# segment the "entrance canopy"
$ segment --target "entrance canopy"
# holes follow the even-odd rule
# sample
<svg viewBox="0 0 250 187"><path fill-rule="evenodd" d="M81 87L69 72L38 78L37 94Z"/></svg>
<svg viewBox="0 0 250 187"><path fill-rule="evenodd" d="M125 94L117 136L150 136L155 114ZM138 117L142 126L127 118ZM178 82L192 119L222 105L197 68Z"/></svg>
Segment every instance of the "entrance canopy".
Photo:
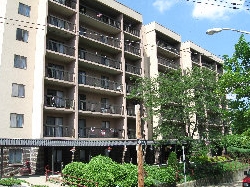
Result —
<svg viewBox="0 0 250 187"><path fill-rule="evenodd" d="M138 140L74 140L54 139L16 139L0 138L0 146L20 146L24 147L25 146L30 147L34 147L53 146L110 146L129 145L137 145ZM150 140L147 141L147 145L153 145L154 143L154 141Z"/></svg>

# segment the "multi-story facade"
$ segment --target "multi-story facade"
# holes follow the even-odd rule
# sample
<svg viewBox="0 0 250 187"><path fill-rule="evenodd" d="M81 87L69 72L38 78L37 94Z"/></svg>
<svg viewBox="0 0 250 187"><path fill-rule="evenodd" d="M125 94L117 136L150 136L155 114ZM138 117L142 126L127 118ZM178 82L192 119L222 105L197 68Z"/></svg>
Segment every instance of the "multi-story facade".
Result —
<svg viewBox="0 0 250 187"><path fill-rule="evenodd" d="M0 138L1 158L1 174L8 174L27 160L31 162L32 173L44 172L44 166L48 165L54 170L60 170L62 162L66 164L74 160L88 162L93 155L105 154L120 162L131 162L136 163L136 125L135 106L139 101L126 98L134 84L131 77L156 76L158 72L164 71L167 67L176 68L181 66L181 37L175 33L154 22L143 27L141 14L113 0L89 0L16 0L10 1L2 0L0 8L0 52L1 56L0 67L2 104L0 109L1 113ZM151 125L143 124L144 137L148 141L148 145L152 144L152 130ZM152 149L147 149L148 155L152 155ZM148 163L153 160L147 155Z"/></svg>

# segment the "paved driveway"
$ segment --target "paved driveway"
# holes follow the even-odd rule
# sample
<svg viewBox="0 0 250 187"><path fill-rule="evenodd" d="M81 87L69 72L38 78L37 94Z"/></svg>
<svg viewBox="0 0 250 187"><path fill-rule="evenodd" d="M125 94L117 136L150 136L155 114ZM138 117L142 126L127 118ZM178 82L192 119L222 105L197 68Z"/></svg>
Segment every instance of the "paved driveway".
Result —
<svg viewBox="0 0 250 187"><path fill-rule="evenodd" d="M236 181L238 182L228 183L224 183L219 185L215 185L207 186L205 187L242 187L242 181Z"/></svg>

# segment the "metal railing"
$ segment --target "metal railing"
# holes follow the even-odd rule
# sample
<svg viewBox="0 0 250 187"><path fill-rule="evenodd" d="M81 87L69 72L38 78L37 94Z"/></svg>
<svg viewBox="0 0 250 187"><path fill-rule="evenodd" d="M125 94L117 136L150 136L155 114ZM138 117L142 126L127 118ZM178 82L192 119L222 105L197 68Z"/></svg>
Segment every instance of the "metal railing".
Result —
<svg viewBox="0 0 250 187"><path fill-rule="evenodd" d="M64 108L67 109L75 109L75 101L72 99L64 98L56 96L50 95L45 95L44 100L44 105L48 107Z"/></svg>
<svg viewBox="0 0 250 187"><path fill-rule="evenodd" d="M73 128L69 126L59 125L49 125L45 124L44 127L44 137L73 137L74 135L74 128Z"/></svg>
<svg viewBox="0 0 250 187"><path fill-rule="evenodd" d="M118 114L122 115L123 113L123 106L121 105L117 105L104 103L93 101L80 100L79 103L79 110L86 111L97 112L113 114Z"/></svg>
<svg viewBox="0 0 250 187"><path fill-rule="evenodd" d="M72 23L66 20L64 20L60 18L50 15L48 15L48 23L55 26L59 28L63 28L63 29L71 31L75 31L75 24Z"/></svg>
<svg viewBox="0 0 250 187"><path fill-rule="evenodd" d="M85 50L81 50L80 48L79 53L79 58L85 60L86 60L100 64L110 67L117 69L121 69L121 62L118 61L114 59L106 57L107 56L97 55L99 54L89 52Z"/></svg>
<svg viewBox="0 0 250 187"><path fill-rule="evenodd" d="M136 130L134 129L128 129L128 133L127 131L128 137L130 139L136 139Z"/></svg>
<svg viewBox="0 0 250 187"><path fill-rule="evenodd" d="M124 50L131 53L138 55L142 54L141 53L141 52L140 48L138 48L134 46L131 44L124 44Z"/></svg>
<svg viewBox="0 0 250 187"><path fill-rule="evenodd" d="M99 41L106 44L117 48L121 48L121 41L117 38L113 38L115 37L104 35L106 34L99 33L95 31L88 29L84 27L80 27L79 30L79 35L82 36L93 39L97 41Z"/></svg>
<svg viewBox="0 0 250 187"><path fill-rule="evenodd" d="M52 67L45 66L47 67L45 67L46 69L45 76L49 78L52 78L66 81L73 82L75 81L74 77L74 73L70 73L70 72L59 69Z"/></svg>
<svg viewBox="0 0 250 187"><path fill-rule="evenodd" d="M135 116L136 115L135 112L135 108L133 107L127 107L127 115L130 116Z"/></svg>
<svg viewBox="0 0 250 187"><path fill-rule="evenodd" d="M157 46L160 47L161 47L175 53L179 55L180 53L180 51L176 48L168 43L161 40L158 40L157 42Z"/></svg>
<svg viewBox="0 0 250 187"><path fill-rule="evenodd" d="M202 66L205 67L206 67L211 70L215 70L216 69L215 64L212 64L205 61L202 61Z"/></svg>
<svg viewBox="0 0 250 187"><path fill-rule="evenodd" d="M52 40L49 40L48 39L46 48L49 50L64 54L72 56L74 56L75 52L75 49L74 48L63 44Z"/></svg>
<svg viewBox="0 0 250 187"><path fill-rule="evenodd" d="M163 58L158 56L158 63L162 65L170 67L176 69L177 69L181 66L178 64L176 64L178 63L174 61L169 59Z"/></svg>
<svg viewBox="0 0 250 187"><path fill-rule="evenodd" d="M125 65L125 71L128 72L139 75L143 74L142 73L142 68L137 67L127 63Z"/></svg>
<svg viewBox="0 0 250 187"><path fill-rule="evenodd" d="M108 80L108 79L97 78L97 77L86 75L82 73L79 73L78 79L78 83L81 84L92 86L103 88L109 90L118 91L122 91L122 84L118 82Z"/></svg>
<svg viewBox="0 0 250 187"><path fill-rule="evenodd" d="M121 22L116 20L115 19L108 16L100 12L95 11L95 10L85 6L81 4L80 3L79 11L80 13L88 16L100 21L109 25L115 27L119 29L121 29Z"/></svg>
<svg viewBox="0 0 250 187"><path fill-rule="evenodd" d="M134 85L130 84L129 84L127 84L126 87L126 93L131 93L132 89L133 91Z"/></svg>
<svg viewBox="0 0 250 187"><path fill-rule="evenodd" d="M108 128L90 127L87 127L83 128L79 128L78 130L79 138L124 138L124 129Z"/></svg>
<svg viewBox="0 0 250 187"><path fill-rule="evenodd" d="M129 25L125 24L124 25L124 31L125 31L131 34L139 37L140 35L140 30L136 29L133 27L131 26L133 25L127 24Z"/></svg>
<svg viewBox="0 0 250 187"><path fill-rule="evenodd" d="M74 0L50 0L56 2L60 4L64 5L73 9L76 9L76 1Z"/></svg>

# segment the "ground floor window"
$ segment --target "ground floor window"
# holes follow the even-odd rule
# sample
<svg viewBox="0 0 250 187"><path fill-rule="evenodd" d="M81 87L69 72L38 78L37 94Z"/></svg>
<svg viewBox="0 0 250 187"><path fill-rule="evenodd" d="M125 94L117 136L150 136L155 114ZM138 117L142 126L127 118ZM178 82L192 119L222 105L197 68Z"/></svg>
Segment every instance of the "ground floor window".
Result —
<svg viewBox="0 0 250 187"><path fill-rule="evenodd" d="M22 149L9 149L9 164L21 164L22 162Z"/></svg>

